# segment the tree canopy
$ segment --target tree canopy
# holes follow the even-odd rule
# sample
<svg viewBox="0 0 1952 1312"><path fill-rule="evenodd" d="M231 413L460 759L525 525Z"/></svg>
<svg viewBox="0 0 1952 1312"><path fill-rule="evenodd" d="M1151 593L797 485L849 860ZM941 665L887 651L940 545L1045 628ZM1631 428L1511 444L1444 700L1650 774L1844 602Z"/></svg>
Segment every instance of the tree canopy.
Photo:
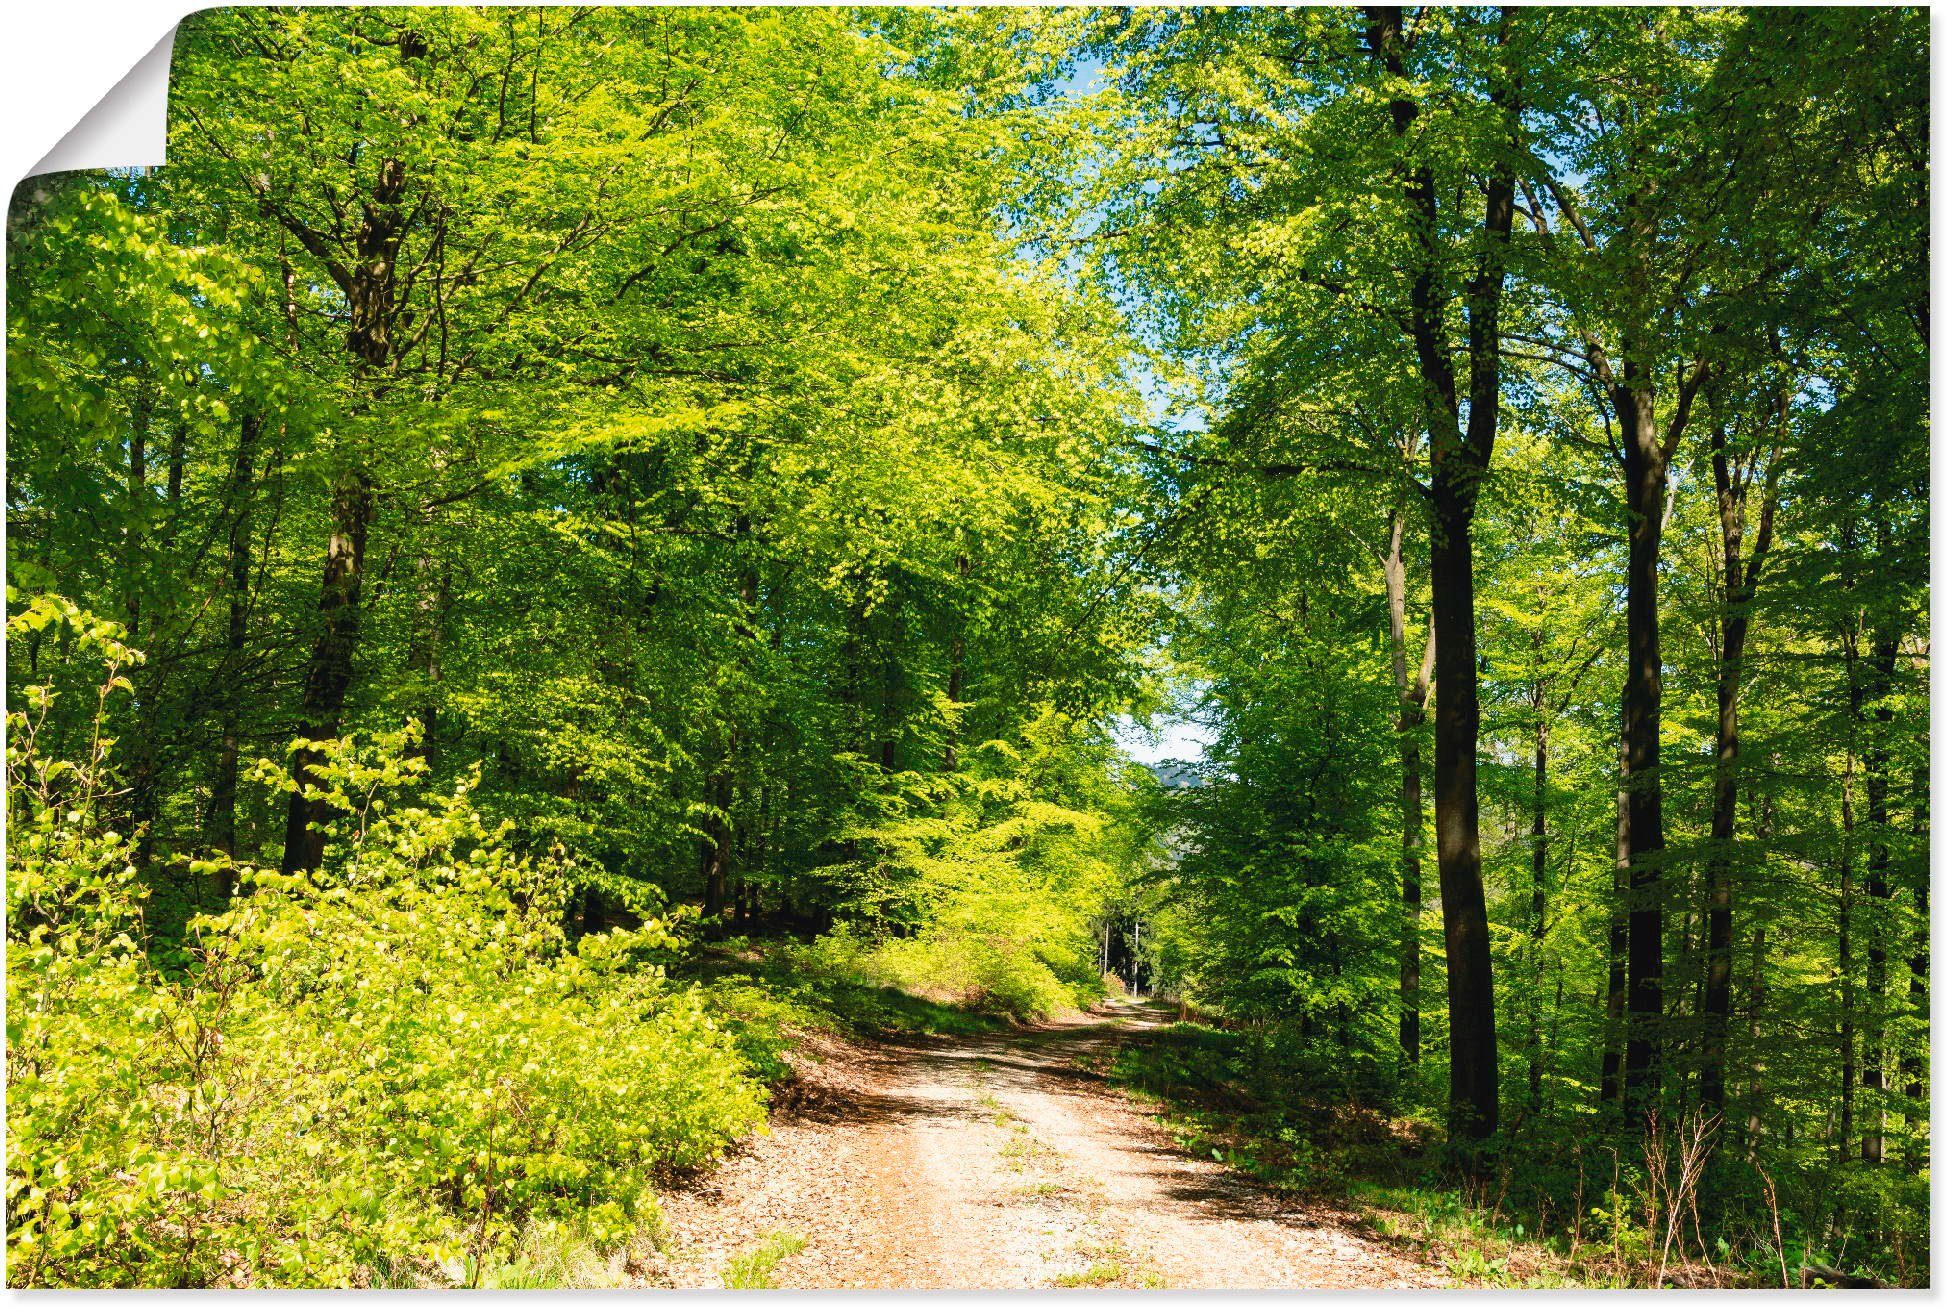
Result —
<svg viewBox="0 0 1952 1312"><path fill-rule="evenodd" d="M740 1056L657 973L731 936L1029 1018L1093 1001L1114 967L1236 1035L1305 1091L1441 1124L1468 1179L1527 1158L1543 1226L1583 1225L1569 1164L1599 1143L1657 1173L1667 1143L1694 1143L1714 1261L1871 1249L1884 1277L1926 1280L1929 965L1928 21L1922 10L1648 7L1037 10L596 7L213 9L186 19L176 42L166 167L30 178L8 221L9 936L10 1140L47 1138L75 1106L31 1089L94 1027L134 1053L145 988L194 1008L251 979L239 1026L290 1023L323 1065L355 1059L328 966L282 955L305 917L468 1009L529 978L557 1058L603 1068L585 1028L615 1027L698 1075L701 1117L629 1162L588 1134L578 1199L624 1207L636 1165L706 1160L760 1114ZM50 1211L71 1146L9 1158L10 1231L32 1283L215 1277L209 1267L119 1269ZM1202 725L1193 787L1165 787L1133 754L1146 726ZM469 970L408 924L423 910L483 953ZM296 1247L258 1269L282 1280L306 1261Z"/></svg>

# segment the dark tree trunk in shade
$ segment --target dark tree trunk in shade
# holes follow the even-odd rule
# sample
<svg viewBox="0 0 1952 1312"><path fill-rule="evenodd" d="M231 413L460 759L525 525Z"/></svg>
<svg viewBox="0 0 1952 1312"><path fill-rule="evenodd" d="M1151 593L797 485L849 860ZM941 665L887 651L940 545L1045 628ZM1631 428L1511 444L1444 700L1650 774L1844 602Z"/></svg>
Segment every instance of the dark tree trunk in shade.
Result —
<svg viewBox="0 0 1952 1312"><path fill-rule="evenodd" d="M1474 623L1474 586L1468 524L1446 527L1440 510L1432 547L1433 615L1436 632L1433 786L1438 863L1447 963L1446 978L1451 1027L1450 1103L1452 1128L1466 1138L1482 1138L1496 1129L1498 1102L1495 1016L1489 932L1479 852L1476 753L1479 718Z"/></svg>
<svg viewBox="0 0 1952 1312"><path fill-rule="evenodd" d="M711 802L716 812L707 823L709 836L703 843L701 865L704 875L703 915L708 919L717 919L725 913L733 861L733 828L730 817L733 801L733 788L729 766L722 766L710 780ZM728 753L736 751L736 734L728 741Z"/></svg>
<svg viewBox="0 0 1952 1312"><path fill-rule="evenodd" d="M1769 455L1754 545L1746 544L1748 497L1754 461L1731 460L1725 429L1718 424L1711 434L1713 467L1722 544L1722 601L1718 641L1716 765L1710 820L1702 1039L1701 1098L1709 1112L1721 1112L1726 1102L1727 1043L1732 1012L1732 958L1734 939L1734 847L1740 760L1739 702L1746 647L1759 568L1770 549L1780 463L1773 453Z"/></svg>
<svg viewBox="0 0 1952 1312"><path fill-rule="evenodd" d="M342 475L332 497L332 526L319 601L319 630L311 652L303 701L304 723L299 736L310 740L336 737L352 675L359 634L366 539L373 508L373 486L362 471ZM325 834L322 826L331 819L332 807L324 798L306 798L303 787L320 783L314 772L323 757L313 748L302 748L293 754L293 775L301 787L290 796L281 869L286 874L317 868L324 854Z"/></svg>
<svg viewBox="0 0 1952 1312"><path fill-rule="evenodd" d="M1658 1092L1663 982L1663 875L1664 843L1660 757L1662 683L1658 605L1658 571L1668 483L1667 463L1652 421L1650 393L1620 398L1628 486L1627 675L1622 697L1623 739L1626 745L1628 862L1627 953L1627 1022L1622 1106L1628 1124L1637 1128Z"/></svg>
<svg viewBox="0 0 1952 1312"><path fill-rule="evenodd" d="M221 698L219 755L213 775L208 828L211 845L229 857L237 857L237 789L239 773L240 725L243 696L239 685L240 669L247 640L251 586L252 494L262 419L247 411L240 419L238 440L232 463L230 486L230 522L226 548L227 621L224 654L219 669L219 694ZM220 901L231 894L231 874L226 870L214 876Z"/></svg>
<svg viewBox="0 0 1952 1312"><path fill-rule="evenodd" d="M727 732L723 756L709 781L710 800L715 812L707 823L708 834L701 857L704 884L703 913L708 920L724 916L734 879L736 829L733 822L734 774L740 753L741 735L735 727ZM750 667L749 647L758 643L762 636L758 621L758 579L756 571L748 565L739 575L738 590L739 609L735 632L740 642L739 663L742 669ZM735 532L742 541L750 536L751 521L742 514L735 523Z"/></svg>
<svg viewBox="0 0 1952 1312"><path fill-rule="evenodd" d="M145 372L138 377L127 441L127 520L123 538L124 621L130 643L142 649L151 647L144 623L142 579L147 566L149 494L147 441L154 419L156 400L153 379ZM137 691L138 725L126 747L129 825L135 836L135 863L139 869L146 868L152 856L158 797L156 724L152 708L156 699L157 668L138 667L127 676Z"/></svg>
<svg viewBox="0 0 1952 1312"><path fill-rule="evenodd" d="M177 521L176 517L181 508L183 479L187 457L188 425L180 420L173 427L166 453L165 504L169 513L164 526L163 542L166 548L173 547L176 539Z"/></svg>
<svg viewBox="0 0 1952 1312"><path fill-rule="evenodd" d="M1846 1161L1854 1148L1856 1099L1858 1081L1856 1015L1857 1006L1853 933L1854 889L1853 851L1855 823L1853 791L1854 781L1854 758L1847 749L1842 784L1841 814L1842 842L1839 864L1839 890L1837 932L1839 975L1839 1015L1840 1095L1838 1109L1837 1160ZM1853 671L1851 678L1851 701L1854 720L1861 698Z"/></svg>
<svg viewBox="0 0 1952 1312"><path fill-rule="evenodd" d="M407 650L407 668L422 684L416 714L423 734L416 750L430 768L438 764L443 651L451 589L448 565L425 551L416 557L413 564L414 600L412 627Z"/></svg>
<svg viewBox="0 0 1952 1312"><path fill-rule="evenodd" d="M1662 682L1658 595L1662 536L1669 503L1669 469L1697 396L1709 375L1709 362L1699 357L1679 372L1666 425L1656 422L1658 381L1668 373L1668 350L1652 308L1657 302L1655 264L1662 216L1654 186L1644 180L1621 199L1616 236L1600 243L1564 187L1547 178L1548 190L1589 254L1611 256L1621 306L1615 354L1594 330L1581 331L1587 371L1620 448L1626 520L1626 672L1621 695L1621 730L1625 762L1619 838L1625 865L1624 1053L1621 1061L1623 1118L1630 1129L1643 1130L1661 1083L1664 978L1665 842L1662 811L1661 738ZM1639 166L1631 154L1622 163L1630 174Z"/></svg>
<svg viewBox="0 0 1952 1312"><path fill-rule="evenodd" d="M368 404L377 402L386 392L385 374L394 361L393 322L401 310L395 276L399 249L409 219L405 211L406 169L399 158L379 162L373 189L360 206L360 220L354 235L355 261L348 267L334 259L318 232L287 224L311 253L325 262L346 298L347 348L355 360L355 374L369 389ZM332 497L331 526L319 603L321 626L311 653L304 695L302 737L315 740L337 736L359 641L365 545L374 505L374 488L368 471L355 461L339 473ZM302 795L321 759L313 748L294 752L293 775L301 786L289 799L282 872L315 869L322 859L331 804Z"/></svg>
<svg viewBox="0 0 1952 1312"><path fill-rule="evenodd" d="M1909 966L1908 996L1916 1033L1899 1066L1905 1080L1906 1117L1910 1132L1904 1163L1913 1172L1923 1168L1929 1144L1925 1132L1929 1117L1922 1046L1929 1036L1930 1010L1930 859L1923 851L1929 831L1929 778L1927 766L1919 766L1914 772L1911 788L1911 832L1922 852L1915 860L1911 883L1916 915Z"/></svg>
<svg viewBox="0 0 1952 1312"><path fill-rule="evenodd" d="M1499 321L1515 197L1515 143L1484 177L1484 209L1474 266L1464 290L1466 382L1461 398L1449 314L1452 257L1441 236L1436 170L1428 163L1407 164L1398 173L1414 236L1408 263L1407 328L1415 346L1429 448L1429 495L1434 677L1432 788L1447 964L1447 996L1451 1034L1448 1124L1454 1138L1473 1141L1492 1134L1499 1122L1495 1003L1478 831L1477 760L1479 721L1472 527L1479 485L1489 466L1498 429L1501 386ZM1387 75L1400 84L1409 74L1401 8L1368 10L1367 45ZM1493 81L1489 104L1515 140L1518 129L1513 87ZM1395 134L1409 141L1420 112L1417 101L1400 95L1388 103ZM1509 33L1508 12L1496 27L1500 47Z"/></svg>
<svg viewBox="0 0 1952 1312"><path fill-rule="evenodd" d="M1860 1154L1865 1162L1880 1163L1884 1160L1885 1083L1885 1039L1884 1014L1887 1001L1888 963L1886 946L1891 867L1889 749L1887 739L1893 718L1890 701L1900 636L1887 622L1879 625L1872 638L1867 689L1872 703L1864 752L1865 819L1868 827L1865 885L1869 922L1866 934L1865 1034L1863 1042L1864 1132Z"/></svg>
<svg viewBox="0 0 1952 1312"><path fill-rule="evenodd" d="M1746 1131L1746 1156L1752 1161L1758 1150L1763 1132L1762 1063L1760 1044L1760 1023L1766 1001L1765 955L1765 930L1758 923L1751 931L1747 1031L1750 1050L1747 1097L1748 1115Z"/></svg>

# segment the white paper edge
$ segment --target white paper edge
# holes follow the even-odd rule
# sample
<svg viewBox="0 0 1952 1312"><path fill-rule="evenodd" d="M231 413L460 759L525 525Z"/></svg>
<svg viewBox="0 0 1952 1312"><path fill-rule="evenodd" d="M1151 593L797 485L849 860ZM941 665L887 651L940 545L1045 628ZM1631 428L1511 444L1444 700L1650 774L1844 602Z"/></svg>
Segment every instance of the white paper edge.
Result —
<svg viewBox="0 0 1952 1312"><path fill-rule="evenodd" d="M157 167L164 164L166 155L168 88L176 26L172 26L162 38L35 166L29 176L66 171L132 167Z"/></svg>

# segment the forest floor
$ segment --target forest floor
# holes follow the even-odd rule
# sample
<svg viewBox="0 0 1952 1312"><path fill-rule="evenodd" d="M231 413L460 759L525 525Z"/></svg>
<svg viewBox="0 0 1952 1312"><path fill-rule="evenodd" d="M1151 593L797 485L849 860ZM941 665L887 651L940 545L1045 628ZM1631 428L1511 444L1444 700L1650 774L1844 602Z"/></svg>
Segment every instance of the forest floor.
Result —
<svg viewBox="0 0 1952 1312"><path fill-rule="evenodd" d="M1127 1001L1035 1028L978 1036L857 1042L823 1038L804 1047L767 1133L750 1141L723 1165L664 1193L667 1239L648 1283L676 1287L923 1288L1175 1287L1185 1288L1422 1287L1447 1283L1446 1273L1364 1227L1354 1211L1327 1200L1276 1192L1182 1148L1133 1099L1097 1074L1107 1050L1122 1042L1142 1042L1172 1016L1153 1004Z"/></svg>

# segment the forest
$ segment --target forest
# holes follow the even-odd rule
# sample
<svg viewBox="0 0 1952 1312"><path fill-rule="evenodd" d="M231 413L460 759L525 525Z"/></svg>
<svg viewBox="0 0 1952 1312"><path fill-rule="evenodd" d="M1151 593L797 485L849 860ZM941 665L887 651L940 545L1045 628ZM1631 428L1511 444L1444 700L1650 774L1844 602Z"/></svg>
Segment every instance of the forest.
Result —
<svg viewBox="0 0 1952 1312"><path fill-rule="evenodd" d="M212 8L185 19L175 42L166 166L29 178L7 215L7 1276L12 1286L549 1285L640 1277L685 1192L783 1115L816 1036L1018 1034L1142 990L1177 1021L1112 1032L1100 1071L1211 1161L1274 1195L1333 1199L1449 1284L1929 1285L1929 26L1921 8ZM782 1239L738 1269L759 1282L795 1250ZM1159 764L1159 733L1199 758Z"/></svg>

